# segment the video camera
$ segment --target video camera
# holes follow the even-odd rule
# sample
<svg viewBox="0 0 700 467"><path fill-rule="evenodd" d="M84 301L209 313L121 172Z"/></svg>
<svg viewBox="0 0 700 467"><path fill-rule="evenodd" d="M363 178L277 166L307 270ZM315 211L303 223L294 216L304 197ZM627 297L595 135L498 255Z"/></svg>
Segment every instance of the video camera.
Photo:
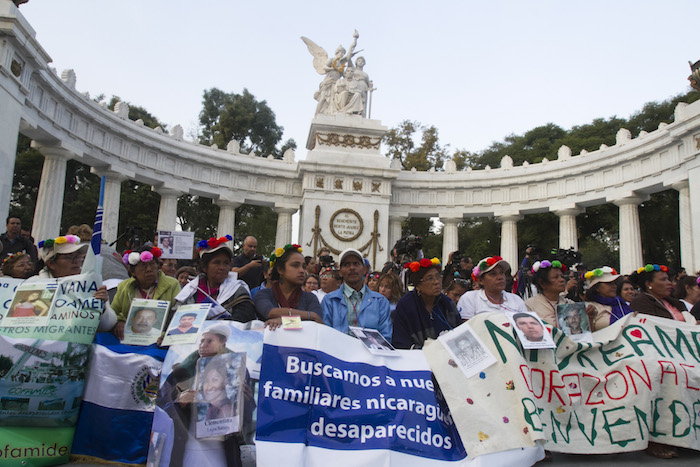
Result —
<svg viewBox="0 0 700 467"><path fill-rule="evenodd" d="M572 248L566 249L556 248L551 250L550 254L552 259L560 261L563 264L570 268L574 265L582 262L582 254Z"/></svg>

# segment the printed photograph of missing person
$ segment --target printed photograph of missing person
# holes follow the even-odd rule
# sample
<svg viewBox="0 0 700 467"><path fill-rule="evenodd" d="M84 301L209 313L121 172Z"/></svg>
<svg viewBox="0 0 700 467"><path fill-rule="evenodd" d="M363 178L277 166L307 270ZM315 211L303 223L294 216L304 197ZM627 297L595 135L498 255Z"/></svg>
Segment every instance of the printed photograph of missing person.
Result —
<svg viewBox="0 0 700 467"><path fill-rule="evenodd" d="M467 367L482 359L486 354L485 350L470 331L453 338L455 339L445 340L449 348L463 366Z"/></svg>
<svg viewBox="0 0 700 467"><path fill-rule="evenodd" d="M570 335L582 334L586 332L590 332L590 325L585 308L586 308L585 303L572 303L570 304L558 305L557 310L557 315L559 327L565 334Z"/></svg>
<svg viewBox="0 0 700 467"><path fill-rule="evenodd" d="M164 311L154 307L135 307L131 312L126 327L126 333L130 333L148 336L160 337L163 320L165 316Z"/></svg>
<svg viewBox="0 0 700 467"><path fill-rule="evenodd" d="M238 416L239 395L244 381L245 353L232 352L205 359L200 359L197 368L197 394L195 400L197 404L197 422L232 418ZM238 420L232 421L229 433L238 430Z"/></svg>
<svg viewBox="0 0 700 467"><path fill-rule="evenodd" d="M527 349L548 348L554 348L555 346L550 334L546 329L540 318L534 313L517 312L519 313L509 313L509 317L513 323L514 327L523 347Z"/></svg>

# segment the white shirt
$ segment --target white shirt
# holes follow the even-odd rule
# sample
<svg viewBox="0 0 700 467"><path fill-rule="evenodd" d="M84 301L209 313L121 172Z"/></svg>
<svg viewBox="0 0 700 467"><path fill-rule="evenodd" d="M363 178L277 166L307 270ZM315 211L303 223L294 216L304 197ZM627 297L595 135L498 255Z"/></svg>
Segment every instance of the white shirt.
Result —
<svg viewBox="0 0 700 467"><path fill-rule="evenodd" d="M504 291L502 292L503 304L496 304L489 301L483 289L465 292L460 298L457 306L462 319L469 319L480 313L491 312L499 312L504 313L509 311L516 312L529 312L524 302L518 295Z"/></svg>
<svg viewBox="0 0 700 467"><path fill-rule="evenodd" d="M323 300L323 299L327 293L325 292L320 288L311 292L315 295L317 295L316 296L320 304Z"/></svg>

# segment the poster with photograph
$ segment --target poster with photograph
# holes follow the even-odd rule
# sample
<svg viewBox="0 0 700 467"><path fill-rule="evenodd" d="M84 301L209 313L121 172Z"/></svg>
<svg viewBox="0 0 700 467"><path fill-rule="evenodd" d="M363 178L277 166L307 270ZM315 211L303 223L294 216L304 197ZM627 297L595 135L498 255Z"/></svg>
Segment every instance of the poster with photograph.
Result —
<svg viewBox="0 0 700 467"><path fill-rule="evenodd" d="M478 374L497 361L495 357L488 349L481 340L468 325L462 325L455 329L438 337L438 339L443 345L451 356L453 360L466 376L468 378Z"/></svg>
<svg viewBox="0 0 700 467"><path fill-rule="evenodd" d="M48 324L51 308L59 285L55 283L24 283L18 286L7 312L2 321L1 326L12 327L28 327L44 326Z"/></svg>
<svg viewBox="0 0 700 467"><path fill-rule="evenodd" d="M194 232L162 231L157 231L158 240L157 245L162 251L161 259L192 259L194 250Z"/></svg>
<svg viewBox="0 0 700 467"><path fill-rule="evenodd" d="M349 326L349 330L363 343L370 353L377 355L392 356L396 355L396 352L393 346L388 342L385 339L378 330L373 329Z"/></svg>
<svg viewBox="0 0 700 467"><path fill-rule="evenodd" d="M535 312L506 312L524 349L532 349L555 348L555 345L550 334L539 317Z"/></svg>
<svg viewBox="0 0 700 467"><path fill-rule="evenodd" d="M89 349L89 345L60 341L39 340L31 338L13 338L0 336L0 353L5 361L7 368L0 371L0 426L22 426L67 427L71 426L77 421L83 390Z"/></svg>
<svg viewBox="0 0 700 467"><path fill-rule="evenodd" d="M556 312L559 328L575 342L593 342L589 320L586 311L586 305L583 301L578 303L570 303L558 305Z"/></svg>
<svg viewBox="0 0 700 467"><path fill-rule="evenodd" d="M246 354L242 352L231 352L212 357L199 359L197 363L196 380L196 394L195 399L197 420L195 434L196 438L204 438L220 436L241 431L242 426L243 400L246 366Z"/></svg>
<svg viewBox="0 0 700 467"><path fill-rule="evenodd" d="M201 303L180 306L174 314L172 319L166 331L162 344L164 346L180 344L192 344L196 342L198 333L212 305L211 303Z"/></svg>
<svg viewBox="0 0 700 467"><path fill-rule="evenodd" d="M165 320L167 316L170 302L157 300L135 299L132 301L124 330L124 337L123 344L136 345L150 345L156 342L161 335Z"/></svg>

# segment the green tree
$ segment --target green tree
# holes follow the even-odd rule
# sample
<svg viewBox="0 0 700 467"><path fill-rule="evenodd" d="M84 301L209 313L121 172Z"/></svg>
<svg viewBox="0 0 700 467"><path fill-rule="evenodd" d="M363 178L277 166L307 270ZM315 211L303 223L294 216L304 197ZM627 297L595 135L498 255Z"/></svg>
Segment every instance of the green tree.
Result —
<svg viewBox="0 0 700 467"><path fill-rule="evenodd" d="M447 148L439 144L438 130L433 126L423 126L418 122L405 120L396 127L389 130L382 139L387 150L387 157L400 160L405 170L415 169L421 171L426 171L432 168L441 170L447 157ZM417 132L420 132L420 145L416 144Z"/></svg>
<svg viewBox="0 0 700 467"><path fill-rule="evenodd" d="M296 144L293 139L289 139L278 149L278 143L282 140L283 128L276 123L275 114L265 101L259 101L245 88L242 94L228 93L216 88L204 91L200 119L201 131L200 142L207 145L216 144L221 148L225 148L231 140L239 141L242 152L254 152L258 155L263 156L272 155L278 159L282 157L286 149L296 149Z"/></svg>

